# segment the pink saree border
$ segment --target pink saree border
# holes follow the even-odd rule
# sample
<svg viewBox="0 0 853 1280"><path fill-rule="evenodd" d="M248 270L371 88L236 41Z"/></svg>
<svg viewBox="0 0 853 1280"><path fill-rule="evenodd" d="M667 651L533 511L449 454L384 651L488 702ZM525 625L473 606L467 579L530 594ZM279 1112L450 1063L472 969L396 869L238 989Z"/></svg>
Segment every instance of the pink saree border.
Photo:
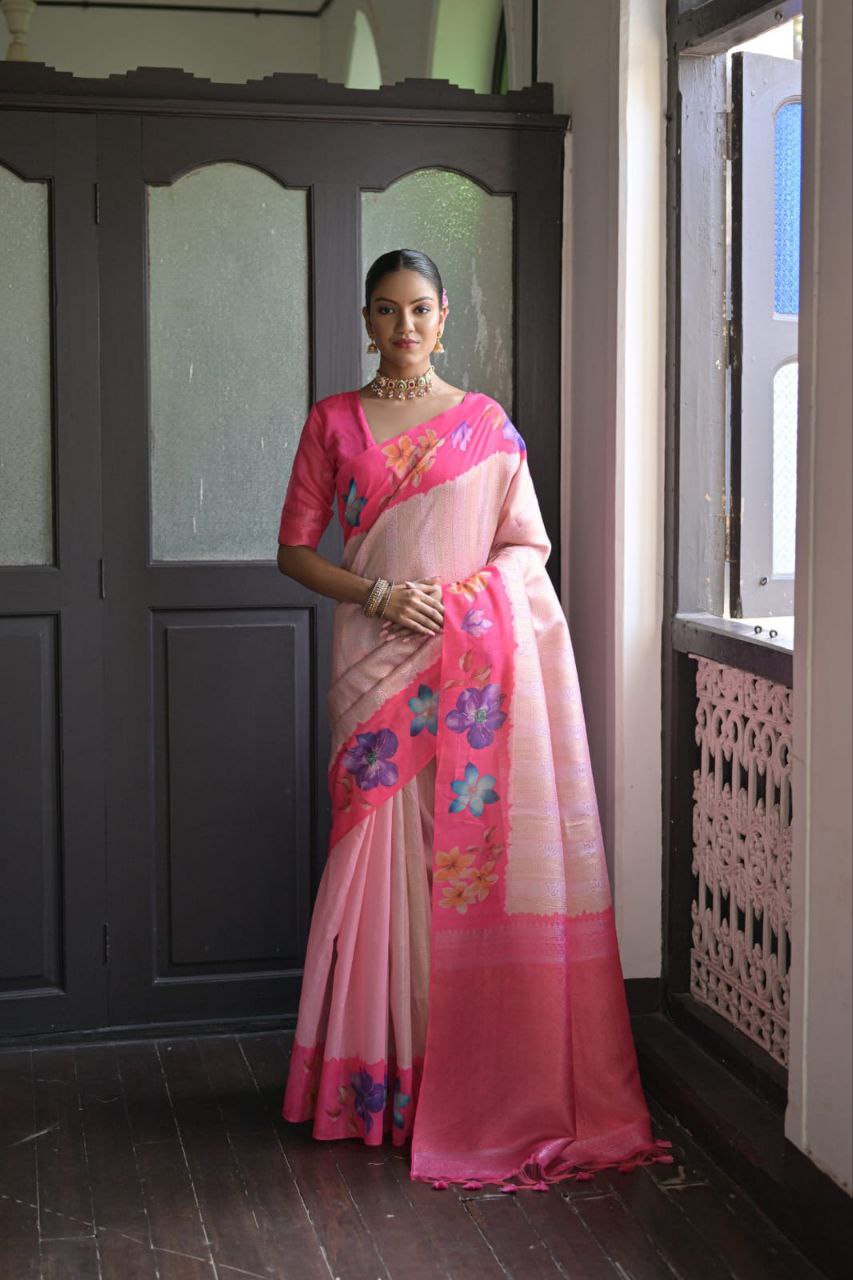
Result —
<svg viewBox="0 0 853 1280"><path fill-rule="evenodd" d="M329 784L333 807L330 843L332 847L350 830L359 824L369 812L384 804L435 755L434 716L429 702L440 672L440 662L433 662L419 673L401 690L390 698L341 745L330 768ZM425 703L425 710L420 713L413 704ZM365 790L363 781L370 784Z"/></svg>
<svg viewBox="0 0 853 1280"><path fill-rule="evenodd" d="M342 464L337 477L339 511L345 542L355 535L367 533L386 510L419 493L423 493L458 476L495 452L515 454L523 447L523 440L501 406L482 393L470 393L468 399L421 425L399 433L388 441L374 442Z"/></svg>
<svg viewBox="0 0 853 1280"><path fill-rule="evenodd" d="M368 1063L358 1056L343 1058L324 1058L324 1043L309 1048L294 1040L282 1112L284 1118L297 1124L313 1119L312 1136L323 1141L360 1137L369 1146L379 1146L390 1131L393 1146L403 1146L410 1138L423 1069L423 1059L416 1057L411 1065L398 1065L395 1055Z"/></svg>

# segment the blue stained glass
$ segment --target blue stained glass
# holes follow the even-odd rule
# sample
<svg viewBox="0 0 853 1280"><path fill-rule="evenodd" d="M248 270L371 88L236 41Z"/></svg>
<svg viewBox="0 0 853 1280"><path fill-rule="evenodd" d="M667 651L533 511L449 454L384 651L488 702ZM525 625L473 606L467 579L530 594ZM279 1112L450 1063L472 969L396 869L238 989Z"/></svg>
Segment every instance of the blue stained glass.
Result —
<svg viewBox="0 0 853 1280"><path fill-rule="evenodd" d="M801 102L787 102L776 113L774 136L774 249L775 259L774 282L774 308L777 314L797 315L799 299L800 217L801 155Z"/></svg>

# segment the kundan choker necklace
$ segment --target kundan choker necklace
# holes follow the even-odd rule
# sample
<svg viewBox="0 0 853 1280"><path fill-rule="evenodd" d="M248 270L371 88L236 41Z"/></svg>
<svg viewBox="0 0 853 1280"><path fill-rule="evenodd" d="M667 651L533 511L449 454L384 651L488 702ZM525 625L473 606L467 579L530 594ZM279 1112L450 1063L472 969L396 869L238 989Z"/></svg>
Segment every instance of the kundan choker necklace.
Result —
<svg viewBox="0 0 853 1280"><path fill-rule="evenodd" d="M433 379L435 370L431 364L424 373L415 378L390 378L377 372L369 386L369 390L379 398L396 398L401 400L408 399L420 398L431 392Z"/></svg>

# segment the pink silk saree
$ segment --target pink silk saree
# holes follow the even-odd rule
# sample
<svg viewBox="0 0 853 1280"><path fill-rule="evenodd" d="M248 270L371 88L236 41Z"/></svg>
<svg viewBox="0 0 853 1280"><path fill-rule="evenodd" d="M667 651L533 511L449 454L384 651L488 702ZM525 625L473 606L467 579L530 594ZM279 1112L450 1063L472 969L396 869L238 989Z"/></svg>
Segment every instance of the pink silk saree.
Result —
<svg viewBox="0 0 853 1280"><path fill-rule="evenodd" d="M629 1022L580 692L567 623L545 567L550 550L521 437L499 404L484 393L467 393L460 404L382 443L373 440L357 392L344 392L314 404L302 433L283 507L279 541L317 546L335 499L346 540L342 565L367 578L439 578L446 617L441 635L379 639L380 623L349 602L336 605L328 708L333 737L329 774L333 829L313 915L283 1113L292 1122L312 1121L318 1139L360 1137L367 1145L411 1143L411 1176L440 1186L449 1181L538 1188L600 1168L670 1159L652 1137Z"/></svg>

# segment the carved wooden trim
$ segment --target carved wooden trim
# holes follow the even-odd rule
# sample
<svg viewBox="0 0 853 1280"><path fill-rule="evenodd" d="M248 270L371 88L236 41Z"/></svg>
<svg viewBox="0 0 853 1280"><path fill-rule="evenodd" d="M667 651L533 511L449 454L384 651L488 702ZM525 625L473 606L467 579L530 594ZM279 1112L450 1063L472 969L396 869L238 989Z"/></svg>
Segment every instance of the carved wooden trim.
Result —
<svg viewBox="0 0 853 1280"><path fill-rule="evenodd" d="M692 907L691 995L708 1005L768 1052L780 1065L787 1066L788 1048L791 893L791 689L760 677L698 656L696 679L696 740L701 752L700 766L693 774L693 874L698 878Z"/></svg>
<svg viewBox="0 0 853 1280"><path fill-rule="evenodd" d="M214 82L177 68L145 67L104 78L84 78L35 62L0 62L0 105L19 106L60 105L63 101L79 110L141 110L185 113L190 102L194 113L231 111L265 115L358 119L397 118L427 123L433 115L444 124L452 124L454 115L466 126L480 122L496 125L503 115L511 126L565 130L569 118L553 114L553 84L541 83L502 94L480 94L439 79L412 78L374 90L350 89L312 74L277 73L241 84Z"/></svg>

